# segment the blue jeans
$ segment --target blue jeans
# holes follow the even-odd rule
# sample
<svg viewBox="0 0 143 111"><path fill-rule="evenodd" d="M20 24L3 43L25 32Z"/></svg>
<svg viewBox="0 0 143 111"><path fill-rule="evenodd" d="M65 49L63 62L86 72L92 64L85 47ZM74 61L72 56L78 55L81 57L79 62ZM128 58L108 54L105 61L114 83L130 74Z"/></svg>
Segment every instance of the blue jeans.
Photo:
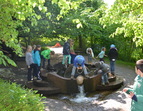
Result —
<svg viewBox="0 0 143 111"><path fill-rule="evenodd" d="M107 73L103 73L102 76L102 83L107 83L108 82L108 78Z"/></svg>
<svg viewBox="0 0 143 111"><path fill-rule="evenodd" d="M115 71L115 61L110 60L110 69L111 73L114 73Z"/></svg>
<svg viewBox="0 0 143 111"><path fill-rule="evenodd" d="M98 70L98 72L96 72L102 74L101 78L102 82L102 84L104 84L108 82L108 75L107 75L109 71L106 72L101 70Z"/></svg>

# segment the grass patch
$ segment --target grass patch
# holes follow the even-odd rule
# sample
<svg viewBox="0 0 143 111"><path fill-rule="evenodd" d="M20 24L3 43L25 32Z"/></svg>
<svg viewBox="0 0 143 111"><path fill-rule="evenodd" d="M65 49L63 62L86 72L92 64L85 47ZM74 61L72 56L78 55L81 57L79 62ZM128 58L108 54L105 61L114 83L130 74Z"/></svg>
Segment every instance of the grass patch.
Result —
<svg viewBox="0 0 143 111"><path fill-rule="evenodd" d="M122 61L121 60L117 60L116 62L118 65L127 66L134 68L135 67L135 63Z"/></svg>
<svg viewBox="0 0 143 111"><path fill-rule="evenodd" d="M116 60L116 65L123 66L130 68L134 68L135 67L135 63L131 62L128 62L120 60ZM109 63L110 65L109 61L110 62L108 57L105 57L104 59L108 65Z"/></svg>

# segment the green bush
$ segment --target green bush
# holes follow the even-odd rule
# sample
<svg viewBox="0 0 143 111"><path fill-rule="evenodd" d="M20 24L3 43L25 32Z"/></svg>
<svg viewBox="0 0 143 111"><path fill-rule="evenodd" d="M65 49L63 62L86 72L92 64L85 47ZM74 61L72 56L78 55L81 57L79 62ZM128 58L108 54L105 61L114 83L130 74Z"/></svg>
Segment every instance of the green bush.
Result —
<svg viewBox="0 0 143 111"><path fill-rule="evenodd" d="M1 79L0 80L0 111L44 111L44 105L42 101L41 102L42 97L38 94L35 93L37 92L29 89L25 89L15 83L10 83L5 81Z"/></svg>

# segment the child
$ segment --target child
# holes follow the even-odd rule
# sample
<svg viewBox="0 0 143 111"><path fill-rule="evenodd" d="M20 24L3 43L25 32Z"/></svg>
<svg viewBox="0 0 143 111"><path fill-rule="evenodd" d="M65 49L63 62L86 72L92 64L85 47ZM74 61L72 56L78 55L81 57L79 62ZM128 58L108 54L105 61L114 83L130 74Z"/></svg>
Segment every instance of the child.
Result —
<svg viewBox="0 0 143 111"><path fill-rule="evenodd" d="M103 61L99 61L101 62L96 62L95 65L96 69L96 73L100 73L103 75L101 77L102 81L102 85L106 85L104 84L108 85L109 84L108 77L109 69L109 65L104 63Z"/></svg>
<svg viewBox="0 0 143 111"><path fill-rule="evenodd" d="M32 51L32 55L34 62L36 65L37 72L36 72L35 76L37 80L42 80L40 76L40 70L41 58L40 54L41 46L39 45L37 45L35 50ZM34 77L34 79L35 79L35 78Z"/></svg>
<svg viewBox="0 0 143 111"><path fill-rule="evenodd" d="M31 72L33 69L33 77L35 73L36 75L36 63L35 65L32 57L32 52L31 54L32 50L32 46L29 45L27 48L25 60L26 60L26 64L28 68L28 75L27 77L28 81L31 81L32 79L31 75L32 77Z"/></svg>
<svg viewBox="0 0 143 111"><path fill-rule="evenodd" d="M48 62L47 68L51 66L50 61L51 56L49 55L54 55L55 53L56 52L52 51L48 48L47 48L41 52L41 54L43 57L43 62L42 67L45 68L45 63L47 58Z"/></svg>
<svg viewBox="0 0 143 111"><path fill-rule="evenodd" d="M110 62L110 71L113 76L115 75L115 62L118 56L118 53L117 49L113 43L112 45L111 43L110 48L108 55Z"/></svg>
<svg viewBox="0 0 143 111"><path fill-rule="evenodd" d="M103 58L105 57L103 56L107 56L105 54L106 48L104 47L102 47L101 51L96 58L97 58L101 59L99 60L105 62Z"/></svg>
<svg viewBox="0 0 143 111"><path fill-rule="evenodd" d="M75 41L71 40L70 45L70 52L71 60L71 64L73 64L74 60L74 59L76 56L75 52L74 51L74 42Z"/></svg>
<svg viewBox="0 0 143 111"><path fill-rule="evenodd" d="M88 74L85 64L84 65L85 60L83 56L81 55L77 55L74 60L74 62L71 74L71 79L76 78L77 82L78 83L80 82L77 81L82 81L80 83L80 86L83 82L83 77L86 76L84 77L89 77Z"/></svg>
<svg viewBox="0 0 143 111"><path fill-rule="evenodd" d="M92 58L94 58L94 54L91 48L87 48L86 51L86 52L88 55L88 63L91 64L92 62Z"/></svg>
<svg viewBox="0 0 143 111"><path fill-rule="evenodd" d="M70 51L70 47L71 39L68 39L67 42L64 43L63 50L63 57L62 64L66 64L65 63L68 57L68 64L71 64L71 60Z"/></svg>
<svg viewBox="0 0 143 111"><path fill-rule="evenodd" d="M124 87L123 92L127 93L132 100L131 105L131 111L143 111L143 59L141 59L136 62L135 71L137 75L135 79L135 81L133 87L134 88L125 88Z"/></svg>

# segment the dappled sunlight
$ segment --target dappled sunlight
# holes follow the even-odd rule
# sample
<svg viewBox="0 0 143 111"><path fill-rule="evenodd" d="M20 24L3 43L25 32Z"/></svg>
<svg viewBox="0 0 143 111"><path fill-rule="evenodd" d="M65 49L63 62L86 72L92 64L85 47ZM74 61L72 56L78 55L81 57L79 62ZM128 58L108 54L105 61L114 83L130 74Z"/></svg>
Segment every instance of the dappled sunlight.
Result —
<svg viewBox="0 0 143 111"><path fill-rule="evenodd" d="M115 92L115 93L108 96L107 96L105 101L101 101L99 104L101 108L102 106L105 110L110 111L110 110L113 111L129 111L129 108L131 101L132 100L128 98L126 94L121 91L119 91ZM125 107L124 110L121 108ZM117 110L116 108L117 106ZM127 106L129 107L126 107ZM119 109L120 108L122 109Z"/></svg>
<svg viewBox="0 0 143 111"><path fill-rule="evenodd" d="M103 107L104 108L104 110L107 110L107 111L121 111L122 108L124 107L124 111L128 111L129 110L126 106L126 104L121 104L121 102L111 99L106 100L106 105L105 102L102 103L102 102L100 103L100 107ZM118 108L121 108L121 109ZM113 109L115 109L113 110ZM115 106L116 106L116 107ZM112 109L112 110L111 109Z"/></svg>

